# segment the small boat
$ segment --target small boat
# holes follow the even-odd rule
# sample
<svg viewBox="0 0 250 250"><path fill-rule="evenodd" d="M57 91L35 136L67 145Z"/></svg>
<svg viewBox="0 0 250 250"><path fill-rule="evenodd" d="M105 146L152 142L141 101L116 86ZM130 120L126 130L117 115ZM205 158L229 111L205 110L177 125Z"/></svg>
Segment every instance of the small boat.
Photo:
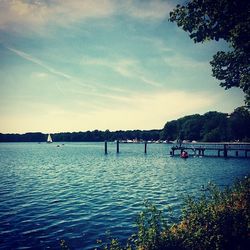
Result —
<svg viewBox="0 0 250 250"><path fill-rule="evenodd" d="M51 135L49 134L48 133L47 143L52 143L53 142L52 139Z"/></svg>
<svg viewBox="0 0 250 250"><path fill-rule="evenodd" d="M183 151L180 156L180 157L185 159L188 158L188 153L185 151Z"/></svg>

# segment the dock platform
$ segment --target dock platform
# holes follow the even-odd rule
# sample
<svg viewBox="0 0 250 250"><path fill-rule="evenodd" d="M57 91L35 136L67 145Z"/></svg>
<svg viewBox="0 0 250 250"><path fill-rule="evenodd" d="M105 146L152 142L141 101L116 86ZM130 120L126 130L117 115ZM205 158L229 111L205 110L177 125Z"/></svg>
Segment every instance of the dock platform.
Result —
<svg viewBox="0 0 250 250"><path fill-rule="evenodd" d="M250 143L184 143L186 144L177 145L172 147L170 153L170 155L174 156L178 155L179 156L183 151L187 151L189 155L197 156L201 156L232 157L242 157L246 158L250 157Z"/></svg>

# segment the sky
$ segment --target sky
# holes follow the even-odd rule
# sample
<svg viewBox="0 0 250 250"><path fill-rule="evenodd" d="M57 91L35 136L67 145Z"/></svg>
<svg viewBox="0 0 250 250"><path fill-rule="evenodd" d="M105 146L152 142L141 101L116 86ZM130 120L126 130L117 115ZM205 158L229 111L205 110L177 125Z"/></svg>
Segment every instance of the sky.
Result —
<svg viewBox="0 0 250 250"><path fill-rule="evenodd" d="M0 0L0 133L13 133L42 132L46 133L97 130L161 129L167 121L197 113L202 114L209 111L232 112L235 108L244 104L244 94L238 89L225 90L219 86L219 81L213 78L209 62L217 51L229 49L224 41L195 44L184 31L168 21L169 13L181 0L41 0Z"/></svg>

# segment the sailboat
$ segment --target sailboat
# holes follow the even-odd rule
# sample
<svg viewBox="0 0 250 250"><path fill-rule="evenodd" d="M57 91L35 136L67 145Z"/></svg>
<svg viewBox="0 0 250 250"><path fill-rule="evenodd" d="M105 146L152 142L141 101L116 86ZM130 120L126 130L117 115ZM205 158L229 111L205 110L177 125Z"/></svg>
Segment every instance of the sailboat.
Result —
<svg viewBox="0 0 250 250"><path fill-rule="evenodd" d="M48 133L47 143L52 143L53 142L52 139L51 135L49 134Z"/></svg>

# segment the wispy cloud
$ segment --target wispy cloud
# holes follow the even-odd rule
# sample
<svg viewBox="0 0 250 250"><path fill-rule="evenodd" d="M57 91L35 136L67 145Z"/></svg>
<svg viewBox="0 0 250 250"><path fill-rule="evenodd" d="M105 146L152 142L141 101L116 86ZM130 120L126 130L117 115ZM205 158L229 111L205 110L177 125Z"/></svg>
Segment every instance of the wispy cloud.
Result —
<svg viewBox="0 0 250 250"><path fill-rule="evenodd" d="M20 57L37 65L46 70L50 73L61 78L65 79L66 81L64 85L65 88L62 88L58 82L54 80L55 85L60 92L65 95L66 92L70 92L76 94L87 96L97 97L98 98L102 98L115 101L123 102L127 100L127 96L131 93L131 90L122 89L115 86L110 87L106 86L104 82L97 82L96 80L84 81L84 82L76 77L65 73L47 65L46 63L35 57L30 54L23 52L23 51L8 47L5 47L10 51ZM127 68L128 65L132 65L134 64L132 60L124 60L114 67L117 72L119 72L125 76L132 76ZM105 60L101 60L89 59L89 64L102 65L113 68ZM32 73L32 77L43 78L48 77L48 74L43 72ZM148 84L155 84L154 82L146 79L142 79L146 82L148 81ZM103 94L103 90L105 91Z"/></svg>
<svg viewBox="0 0 250 250"><path fill-rule="evenodd" d="M147 77L142 68L140 61L137 60L133 58L112 59L110 58L92 58L84 56L81 62L81 63L86 65L101 66L109 68L124 77L136 79L141 81L149 85L157 87L161 86L162 84L148 77Z"/></svg>
<svg viewBox="0 0 250 250"><path fill-rule="evenodd" d="M145 44L145 42L151 45L152 47L152 48L164 53L165 52L173 52L173 49L165 44L167 43L161 39L154 37L147 37L139 36L135 36L134 39L136 40L143 41Z"/></svg>
<svg viewBox="0 0 250 250"><path fill-rule="evenodd" d="M150 1L130 0L128 1L124 1L123 6L123 10L126 14L138 19L157 20L161 20L167 17L168 17L169 13L173 8L172 3L171 5L168 1L158 0Z"/></svg>
<svg viewBox="0 0 250 250"><path fill-rule="evenodd" d="M181 55L177 53L174 54L174 55L166 57L163 57L163 61L165 62L168 67L176 68L184 70L197 70L197 69L201 70L201 69L205 70L209 69L209 62L207 61L198 61L193 58Z"/></svg>
<svg viewBox="0 0 250 250"><path fill-rule="evenodd" d="M46 63L37 58L32 55L16 49L10 47L6 47L7 49L23 59L33 63L39 66L55 76L59 77L66 80L64 83L68 84L68 86L79 86L82 90L82 87L85 91L84 94L86 95L90 95L90 94L94 95L97 90L97 87L90 83L86 83L79 79L71 75L65 73L54 68L50 66ZM62 85L57 82L58 81L53 81L55 84L58 90L61 94L65 95L66 93L65 89L60 86ZM48 74L46 73L36 73L38 74L31 73L31 75L35 76L38 78L44 78L48 76Z"/></svg>
<svg viewBox="0 0 250 250"><path fill-rule="evenodd" d="M0 29L13 29L18 32L20 26L26 29L30 29L36 32L39 27L42 27L48 24L52 24L67 25L81 20L92 19L97 19L114 16L118 14L127 15L134 18L148 20L157 20L167 18L169 11L173 8L169 2L162 0L147 1L131 0L126 1L116 0L73 0L69 1L65 0L50 0L46 1L36 0L29 1L21 0L0 0Z"/></svg>
<svg viewBox="0 0 250 250"><path fill-rule="evenodd" d="M70 1L64 0L53 0L43 1L39 0L35 1L15 0L0 0L0 28L18 31L18 27L22 26L25 30L30 29L33 31L37 31L37 29L45 26L48 24L54 24L65 25L89 18L101 18L109 16L115 11L114 7L115 7L112 0L104 0L100 1L96 0L74 0Z"/></svg>
<svg viewBox="0 0 250 250"><path fill-rule="evenodd" d="M19 50L13 48L7 47L6 48L14 53L20 57L24 59L40 66L45 69L49 72L55 75L62 77L66 79L72 79L72 76L69 75L57 70L52 67L49 66L40 60L36 58L31 55Z"/></svg>
<svg viewBox="0 0 250 250"><path fill-rule="evenodd" d="M41 72L33 72L32 75L32 77L39 78L43 79L41 78L45 78L49 75L47 73Z"/></svg>

